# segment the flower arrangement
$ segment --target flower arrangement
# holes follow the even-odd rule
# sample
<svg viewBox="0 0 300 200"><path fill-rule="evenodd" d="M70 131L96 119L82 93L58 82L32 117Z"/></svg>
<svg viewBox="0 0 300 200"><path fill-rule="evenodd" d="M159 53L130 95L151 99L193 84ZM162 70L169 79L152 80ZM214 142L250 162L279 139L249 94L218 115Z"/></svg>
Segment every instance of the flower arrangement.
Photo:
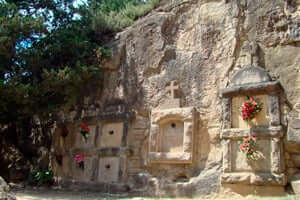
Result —
<svg viewBox="0 0 300 200"><path fill-rule="evenodd" d="M79 165L77 166L83 170L84 170L84 155L80 154L76 154L74 157L75 162Z"/></svg>
<svg viewBox="0 0 300 200"><path fill-rule="evenodd" d="M246 154L247 159L252 160L257 160L261 157L261 153L259 152L255 149L256 143L256 137L252 136L250 136L243 138L243 140L239 143L239 147L240 151Z"/></svg>
<svg viewBox="0 0 300 200"><path fill-rule="evenodd" d="M90 128L89 130L89 128L87 124L88 123L82 122L80 125L80 132L83 137L84 137L85 141L86 143L89 135Z"/></svg>
<svg viewBox="0 0 300 200"><path fill-rule="evenodd" d="M245 101L243 103L241 107L241 111L242 117L243 120L247 120L248 121L253 119L257 113L259 113L262 109L263 103L259 102L252 97L247 97L249 98Z"/></svg>

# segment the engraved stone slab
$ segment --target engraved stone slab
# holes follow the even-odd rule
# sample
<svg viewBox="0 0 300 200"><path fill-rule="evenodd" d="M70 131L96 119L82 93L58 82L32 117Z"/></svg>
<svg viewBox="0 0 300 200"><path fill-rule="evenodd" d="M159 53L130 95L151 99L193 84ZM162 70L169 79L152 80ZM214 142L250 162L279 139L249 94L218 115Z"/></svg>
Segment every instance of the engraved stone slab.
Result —
<svg viewBox="0 0 300 200"><path fill-rule="evenodd" d="M249 67L246 67L237 72L232 79L232 85L242 85L252 83L259 83L264 82L271 81L271 79L267 72L262 68L260 67L247 66Z"/></svg>
<svg viewBox="0 0 300 200"><path fill-rule="evenodd" d="M71 172L70 167L71 158L67 155L65 155L63 156L62 165L62 170L63 176L71 176Z"/></svg>
<svg viewBox="0 0 300 200"><path fill-rule="evenodd" d="M231 153L232 153L231 159L232 157L232 172L263 172L270 172L271 168L271 159L270 155L271 149L271 144L270 140L258 140L257 143L256 150L260 152L261 152L264 157L261 159L257 161L248 160L244 152L239 151L239 145L237 141L232 142L231 148L232 147Z"/></svg>
<svg viewBox="0 0 300 200"><path fill-rule="evenodd" d="M93 172L93 157L84 155L84 169L80 168L78 164L78 163L75 162L74 157L76 155L74 155L71 161L72 163L72 177L78 180L86 182L91 181L92 176Z"/></svg>
<svg viewBox="0 0 300 200"><path fill-rule="evenodd" d="M244 96L240 96L234 97L232 99L232 128L249 128L255 126L266 126L269 124L269 120L268 101L268 96L266 95L256 95L258 96L253 96L254 98L263 103L262 110L254 116L256 117L249 121L248 122L242 119L240 108L244 101L248 98Z"/></svg>
<svg viewBox="0 0 300 200"><path fill-rule="evenodd" d="M164 103L163 101L163 104L159 106L159 109L165 109L176 108L181 107L181 100L179 99L167 99L167 101L166 99Z"/></svg>
<svg viewBox="0 0 300 200"><path fill-rule="evenodd" d="M99 162L98 181L100 182L109 183L113 183L118 182L119 178L120 159L121 158L115 157L107 157L103 158L100 158Z"/></svg>
<svg viewBox="0 0 300 200"><path fill-rule="evenodd" d="M106 147L121 147L122 141L123 132L124 124L123 122L115 122L113 123L105 123L102 128L101 135L97 142L99 144L101 148Z"/></svg>
<svg viewBox="0 0 300 200"><path fill-rule="evenodd" d="M183 152L183 139L184 123L181 121L171 121L161 126L160 130L161 134L160 146L159 151L162 152Z"/></svg>

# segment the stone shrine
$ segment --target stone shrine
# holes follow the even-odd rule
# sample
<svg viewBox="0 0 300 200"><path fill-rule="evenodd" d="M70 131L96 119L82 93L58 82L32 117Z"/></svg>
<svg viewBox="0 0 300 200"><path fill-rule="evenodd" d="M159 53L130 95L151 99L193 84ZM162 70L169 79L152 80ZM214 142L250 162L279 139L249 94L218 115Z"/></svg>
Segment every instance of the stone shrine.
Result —
<svg viewBox="0 0 300 200"><path fill-rule="evenodd" d="M223 126L221 134L221 138L223 143L223 173L221 177L221 182L225 184L228 183L259 185L280 185L284 186L286 184L285 165L283 155L283 129L280 120L280 112L279 97L281 90L280 84L271 80L268 74L262 68L258 67L248 66L237 72L232 81L232 86L222 90L224 111L223 116ZM252 96L259 100L262 104L263 108L253 121L244 121L239 113L239 107L245 100L245 96ZM257 150L262 154L262 158L258 160L249 160L243 153L239 152L239 146L238 141L248 136L255 136L257 139Z"/></svg>
<svg viewBox="0 0 300 200"><path fill-rule="evenodd" d="M150 163L175 163L177 164L192 163L193 155L193 140L197 130L196 123L196 112L195 108L191 107L183 108L180 107L180 99L175 97L175 93L179 88L174 81L171 81L170 86L167 87L167 91L168 89L171 97L165 101L158 109L154 109L151 114L151 127L150 131L149 152L148 157Z"/></svg>

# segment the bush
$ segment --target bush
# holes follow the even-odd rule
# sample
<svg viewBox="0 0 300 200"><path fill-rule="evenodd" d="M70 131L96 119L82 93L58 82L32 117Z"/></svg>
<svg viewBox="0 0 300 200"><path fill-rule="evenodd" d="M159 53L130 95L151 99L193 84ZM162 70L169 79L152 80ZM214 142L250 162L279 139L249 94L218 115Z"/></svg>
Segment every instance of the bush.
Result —
<svg viewBox="0 0 300 200"><path fill-rule="evenodd" d="M52 184L53 180L53 171L50 169L46 169L48 170L40 171L34 171L30 172L28 179L29 184L37 185L48 184Z"/></svg>
<svg viewBox="0 0 300 200"><path fill-rule="evenodd" d="M110 11L109 13L101 7L94 12L93 23L93 29L97 32L99 33L118 32L129 26L138 18L146 14L159 4L159 0L150 0L146 3L139 3L141 4L131 3L131 2L125 5L122 9Z"/></svg>

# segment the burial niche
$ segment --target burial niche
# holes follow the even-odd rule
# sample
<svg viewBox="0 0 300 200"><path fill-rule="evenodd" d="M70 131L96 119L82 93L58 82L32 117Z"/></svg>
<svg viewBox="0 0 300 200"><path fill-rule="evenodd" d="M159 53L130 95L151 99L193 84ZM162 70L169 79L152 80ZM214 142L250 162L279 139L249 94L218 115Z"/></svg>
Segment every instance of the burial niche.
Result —
<svg viewBox="0 0 300 200"><path fill-rule="evenodd" d="M263 68L251 66L247 66L236 73L232 79L230 87L221 90L223 105L223 125L221 133L221 137L223 148L223 173L221 177L222 184L237 184L282 186L286 184L286 180L283 155L283 145L282 147L283 130L280 120L280 107L279 96L282 89L278 81L272 81L269 75Z"/></svg>
<svg viewBox="0 0 300 200"><path fill-rule="evenodd" d="M156 109L152 110L151 117L151 124L148 159L149 164L161 163L176 164L188 164L192 163L193 149L193 142L196 126L196 112L195 108L191 107L187 107L183 108L180 107L180 99L176 97L178 93L179 87L176 82L172 81L168 87L167 85L167 90L170 98Z"/></svg>
<svg viewBox="0 0 300 200"><path fill-rule="evenodd" d="M120 158L116 157L103 157L105 158L100 158L99 163L98 181L101 182L110 183L114 183L119 181L119 178Z"/></svg>
<svg viewBox="0 0 300 200"><path fill-rule="evenodd" d="M121 147L122 142L123 130L124 125L123 122L105 122L102 128L100 143L100 147Z"/></svg>
<svg viewBox="0 0 300 200"><path fill-rule="evenodd" d="M161 125L161 129L160 131L161 133L160 138L161 136L159 147L159 152L182 152L183 150L183 134L182 134L184 130L184 122L179 120L175 120L173 121L171 120Z"/></svg>
<svg viewBox="0 0 300 200"><path fill-rule="evenodd" d="M128 154L127 139L128 129L130 122L134 117L134 113L128 110L126 105L120 101L115 101L115 103L113 104L106 105L104 110L99 117L99 132L96 143L99 158L97 168L97 181L103 183L122 183L126 181L127 171L127 166Z"/></svg>

